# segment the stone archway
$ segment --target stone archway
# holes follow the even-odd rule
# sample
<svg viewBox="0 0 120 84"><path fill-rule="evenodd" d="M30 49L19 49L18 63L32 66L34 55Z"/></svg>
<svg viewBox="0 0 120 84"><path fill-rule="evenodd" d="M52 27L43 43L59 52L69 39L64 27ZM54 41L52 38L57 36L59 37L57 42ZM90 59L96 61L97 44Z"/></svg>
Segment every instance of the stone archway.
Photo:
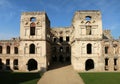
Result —
<svg viewBox="0 0 120 84"><path fill-rule="evenodd" d="M37 65L38 65L36 60L32 59L31 58L28 62L27 67L29 71L36 70L37 70Z"/></svg>
<svg viewBox="0 0 120 84"><path fill-rule="evenodd" d="M88 70L86 71L93 69L94 69L94 61L92 59L88 59L87 61L86 59L85 66L85 70Z"/></svg>

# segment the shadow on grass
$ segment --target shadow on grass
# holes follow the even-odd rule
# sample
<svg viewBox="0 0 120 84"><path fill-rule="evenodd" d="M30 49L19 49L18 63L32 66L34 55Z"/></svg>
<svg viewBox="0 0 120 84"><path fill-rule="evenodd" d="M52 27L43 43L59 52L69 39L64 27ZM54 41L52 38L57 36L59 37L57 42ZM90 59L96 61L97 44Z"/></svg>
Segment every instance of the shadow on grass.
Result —
<svg viewBox="0 0 120 84"><path fill-rule="evenodd" d="M0 72L0 84L22 84L20 83L25 84L27 84L24 82L29 82L29 84L36 84L37 82L41 77L41 73L39 72L29 73L15 72Z"/></svg>

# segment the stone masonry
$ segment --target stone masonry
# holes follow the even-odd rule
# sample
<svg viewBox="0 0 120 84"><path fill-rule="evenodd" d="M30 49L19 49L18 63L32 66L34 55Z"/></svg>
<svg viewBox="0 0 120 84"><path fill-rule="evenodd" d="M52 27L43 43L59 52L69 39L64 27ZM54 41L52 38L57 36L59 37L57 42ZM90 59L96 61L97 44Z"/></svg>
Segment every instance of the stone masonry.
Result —
<svg viewBox="0 0 120 84"><path fill-rule="evenodd" d="M110 30L102 30L102 21L101 16L102 18L101 12L98 10L79 10L81 11L76 11L73 17L72 21L71 26L67 27L59 27L51 28L50 24L50 20L45 12L23 12L21 16L20 25L20 37L16 38L12 38L11 40L0 40L0 70L3 71L5 70L10 71L19 71L23 72L34 71L46 71L51 64L55 62L65 63L68 62L71 64L76 71L87 71L91 70L96 71L120 71L120 40L115 40L112 36L110 32Z"/></svg>

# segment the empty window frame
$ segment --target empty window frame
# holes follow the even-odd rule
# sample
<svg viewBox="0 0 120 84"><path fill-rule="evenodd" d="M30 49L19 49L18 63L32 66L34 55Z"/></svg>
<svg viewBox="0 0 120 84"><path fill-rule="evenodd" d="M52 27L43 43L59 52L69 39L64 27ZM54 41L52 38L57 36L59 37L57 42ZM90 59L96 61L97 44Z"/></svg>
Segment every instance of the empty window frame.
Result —
<svg viewBox="0 0 120 84"><path fill-rule="evenodd" d="M57 38L53 38L53 41L56 42L57 42Z"/></svg>
<svg viewBox="0 0 120 84"><path fill-rule="evenodd" d="M18 59L15 59L13 62L13 66L14 70L18 70Z"/></svg>
<svg viewBox="0 0 120 84"><path fill-rule="evenodd" d="M0 54L2 54L2 50L3 50L1 45L0 48Z"/></svg>
<svg viewBox="0 0 120 84"><path fill-rule="evenodd" d="M60 37L59 40L61 42L63 42L63 37Z"/></svg>
<svg viewBox="0 0 120 84"><path fill-rule="evenodd" d="M10 59L6 59L6 69L9 70L10 70Z"/></svg>
<svg viewBox="0 0 120 84"><path fill-rule="evenodd" d="M35 45L33 44L31 44L29 48L29 53L31 54L35 54Z"/></svg>
<svg viewBox="0 0 120 84"><path fill-rule="evenodd" d="M86 16L85 19L86 21L90 21L91 20L91 16Z"/></svg>
<svg viewBox="0 0 120 84"><path fill-rule="evenodd" d="M14 47L14 54L18 54L18 47Z"/></svg>
<svg viewBox="0 0 120 84"><path fill-rule="evenodd" d="M92 44L88 43L90 44L87 44L87 54L92 54Z"/></svg>
<svg viewBox="0 0 120 84"><path fill-rule="evenodd" d="M31 17L30 20L31 22L35 22L36 21L36 17Z"/></svg>
<svg viewBox="0 0 120 84"><path fill-rule="evenodd" d="M35 24L36 23L31 23L30 26L30 35L33 35L31 36L35 35L35 29L36 31Z"/></svg>
<svg viewBox="0 0 120 84"><path fill-rule="evenodd" d="M10 46L7 46L6 51L7 54L10 54Z"/></svg>
<svg viewBox="0 0 120 84"><path fill-rule="evenodd" d="M108 49L109 49L107 45L105 48L105 54L108 54Z"/></svg>

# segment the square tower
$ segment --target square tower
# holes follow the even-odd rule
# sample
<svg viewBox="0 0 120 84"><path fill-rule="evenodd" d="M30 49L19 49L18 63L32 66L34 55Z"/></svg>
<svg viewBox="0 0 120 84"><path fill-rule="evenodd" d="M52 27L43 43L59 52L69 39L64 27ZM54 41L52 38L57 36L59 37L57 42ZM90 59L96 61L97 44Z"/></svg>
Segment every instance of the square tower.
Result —
<svg viewBox="0 0 120 84"><path fill-rule="evenodd" d="M102 43L101 45L102 39L102 24L101 15L100 11L96 10L83 10L81 11L77 11L74 16L73 19L73 20L72 24L74 29L74 33L73 42L71 48L72 53L71 57L71 59L72 57L71 62L75 70L84 71L90 70L92 69L96 71L102 71L104 68L104 66L102 54Z"/></svg>

